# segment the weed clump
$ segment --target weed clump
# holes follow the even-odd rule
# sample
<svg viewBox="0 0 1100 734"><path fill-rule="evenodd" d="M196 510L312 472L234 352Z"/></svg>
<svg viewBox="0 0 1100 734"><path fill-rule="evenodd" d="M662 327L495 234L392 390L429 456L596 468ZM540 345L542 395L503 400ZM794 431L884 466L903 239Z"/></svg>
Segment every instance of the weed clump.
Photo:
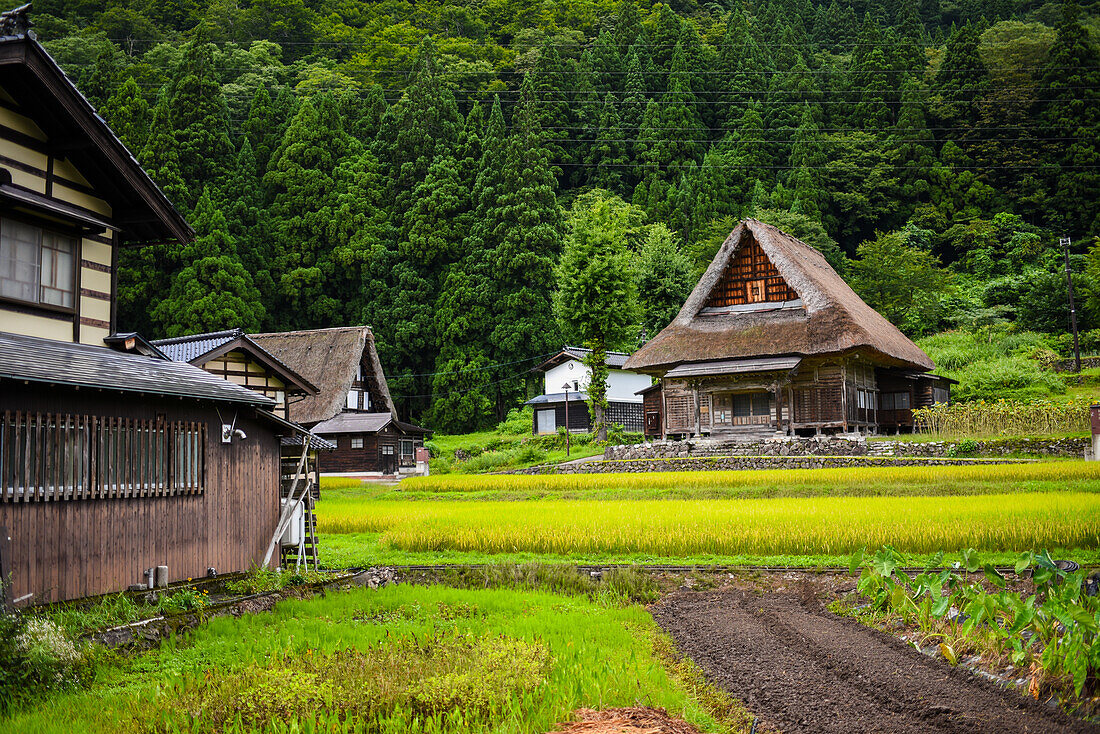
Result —
<svg viewBox="0 0 1100 734"><path fill-rule="evenodd" d="M468 722L487 719L515 697L534 693L545 684L554 660L545 644L499 635L476 635L449 630L430 637L407 639L365 650L345 649L326 656L308 651L305 655L283 656L265 664L254 664L238 672L187 678L175 685L170 695L175 699L159 720L149 723L149 731L171 731L180 724L179 715L186 717L185 729L221 728L234 723L257 727L284 720L312 721L320 725L332 720L356 719L379 724L394 716L433 717L460 710Z"/></svg>
<svg viewBox="0 0 1100 734"><path fill-rule="evenodd" d="M87 667L86 651L77 645L60 626L43 617L18 612L0 612L0 715L5 714L17 705L47 691L71 688L79 683Z"/></svg>

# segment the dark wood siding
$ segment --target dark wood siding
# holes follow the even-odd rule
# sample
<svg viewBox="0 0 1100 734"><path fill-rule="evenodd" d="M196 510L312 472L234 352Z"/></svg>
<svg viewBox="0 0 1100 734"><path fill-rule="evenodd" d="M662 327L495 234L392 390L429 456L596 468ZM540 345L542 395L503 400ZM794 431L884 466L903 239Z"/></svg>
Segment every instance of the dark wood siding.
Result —
<svg viewBox="0 0 1100 734"><path fill-rule="evenodd" d="M221 444L220 421L213 406L195 401L129 397L46 386L21 386L15 390L7 382L0 409L151 419L198 421L206 423L206 473L202 495L0 503L0 526L8 527L12 538L11 567L14 598L33 592L32 604L113 592L144 581L143 569L167 564L171 581L204 576L210 566L220 573L244 570L262 561L279 513L279 443L270 423L253 418L251 409L240 409L236 424L247 433L247 439Z"/></svg>
<svg viewBox="0 0 1100 734"><path fill-rule="evenodd" d="M319 452L318 462L320 473L344 473L379 472L384 470L382 454L382 446L393 446L395 467L400 466L400 440L412 440L415 447L423 447L423 436L405 435L389 426L377 433L355 434L335 434L322 436L337 445L337 450ZM356 437L363 437L363 448L352 449L352 440Z"/></svg>
<svg viewBox="0 0 1100 734"><path fill-rule="evenodd" d="M657 389L644 393L643 398L644 432L647 437L662 435L663 427L663 394L661 389Z"/></svg>

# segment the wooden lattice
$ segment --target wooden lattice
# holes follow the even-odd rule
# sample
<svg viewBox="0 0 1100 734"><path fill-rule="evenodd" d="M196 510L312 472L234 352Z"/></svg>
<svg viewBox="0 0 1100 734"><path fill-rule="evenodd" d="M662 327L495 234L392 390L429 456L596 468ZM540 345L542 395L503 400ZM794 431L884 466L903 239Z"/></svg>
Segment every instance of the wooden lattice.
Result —
<svg viewBox="0 0 1100 734"><path fill-rule="evenodd" d="M706 305L709 308L719 308L750 303L765 302L780 302L798 299L797 293L791 289L756 241L751 239L739 249L736 255L729 263L722 277L712 291Z"/></svg>

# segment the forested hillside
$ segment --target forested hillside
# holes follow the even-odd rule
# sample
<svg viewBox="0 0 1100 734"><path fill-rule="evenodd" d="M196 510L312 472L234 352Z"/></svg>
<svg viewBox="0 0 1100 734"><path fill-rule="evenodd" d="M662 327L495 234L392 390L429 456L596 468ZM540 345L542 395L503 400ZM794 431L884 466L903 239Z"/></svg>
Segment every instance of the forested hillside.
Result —
<svg viewBox="0 0 1100 734"><path fill-rule="evenodd" d="M325 0L147 0L103 6L87 0L35 0L38 36L197 229L193 244L151 247L124 254L120 326L158 337L233 327L279 331L366 322L374 327L385 367L403 413L438 428L463 431L491 423L526 397L525 372L575 333L554 312L557 263L570 244L597 231L625 248L618 263L632 278L620 294L630 324L623 348L664 326L737 219L750 215L774 223L821 249L866 300L911 335L1004 327L1060 334L1067 329L1065 265L1057 238L1069 235L1084 331L1100 323L1100 82L1100 7L989 0L772 0L654 5L594 0L536 3L495 0L473 3Z"/></svg>

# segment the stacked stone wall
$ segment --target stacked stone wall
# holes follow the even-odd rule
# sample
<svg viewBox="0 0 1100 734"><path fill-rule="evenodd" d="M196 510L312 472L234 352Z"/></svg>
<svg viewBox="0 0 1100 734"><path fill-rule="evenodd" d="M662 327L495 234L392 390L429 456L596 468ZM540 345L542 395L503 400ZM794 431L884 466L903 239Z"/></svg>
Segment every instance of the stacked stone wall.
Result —
<svg viewBox="0 0 1100 734"><path fill-rule="evenodd" d="M892 441L871 441L843 438L824 437L800 439L775 439L748 442L694 441L658 442L606 447L604 460L676 459L724 456L785 457L793 456L961 458L965 457L992 458L1017 456L1051 458L1083 458L1091 443L1089 438L1063 438L1051 439L1005 438L971 441L918 442L900 440Z"/></svg>
<svg viewBox="0 0 1100 734"><path fill-rule="evenodd" d="M509 473L533 474L550 473L571 474L606 473L637 473L679 471L788 469L811 469L878 466L949 466L1014 463L1033 461L1028 459L983 459L916 457L901 458L893 457L858 456L792 455L784 456L772 455L768 456L707 456L649 459L601 460L580 463L538 466Z"/></svg>

